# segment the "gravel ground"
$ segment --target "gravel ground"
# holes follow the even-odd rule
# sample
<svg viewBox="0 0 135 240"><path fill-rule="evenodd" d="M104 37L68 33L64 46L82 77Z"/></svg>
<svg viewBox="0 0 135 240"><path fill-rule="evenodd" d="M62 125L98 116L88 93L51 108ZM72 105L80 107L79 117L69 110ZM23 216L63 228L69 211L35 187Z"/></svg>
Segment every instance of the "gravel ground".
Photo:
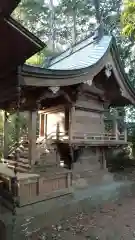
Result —
<svg viewBox="0 0 135 240"><path fill-rule="evenodd" d="M105 204L102 208L94 209L92 213L88 214L82 212L77 214L73 216L68 219L62 219L57 225L47 226L41 231L37 234L33 234L32 240L49 240L53 239L58 240L56 239L63 240L93 240L97 239L104 240L131 240L135 239L135 200L132 196L124 199L120 202L116 204L117 203L111 203Z"/></svg>
<svg viewBox="0 0 135 240"><path fill-rule="evenodd" d="M76 214L68 214L71 216L66 219L61 219L58 223L53 225L53 220L51 226L45 222L44 227L45 228L35 233L34 232L31 239L34 240L92 240L97 240L95 239L104 240L135 240L135 199L134 194L129 193L127 198L126 196L121 200L117 200L117 204L108 200L104 204L104 206L102 201L102 207L98 207L93 209L94 210L90 209L89 212L76 212ZM125 179L135 181L135 171L134 173L126 175L115 174L114 178L117 183L117 180ZM103 178L103 182L110 180L110 185L113 180L106 175ZM84 203L82 203L87 205L87 201ZM80 207L83 209L83 206ZM96 179L97 182L97 176Z"/></svg>

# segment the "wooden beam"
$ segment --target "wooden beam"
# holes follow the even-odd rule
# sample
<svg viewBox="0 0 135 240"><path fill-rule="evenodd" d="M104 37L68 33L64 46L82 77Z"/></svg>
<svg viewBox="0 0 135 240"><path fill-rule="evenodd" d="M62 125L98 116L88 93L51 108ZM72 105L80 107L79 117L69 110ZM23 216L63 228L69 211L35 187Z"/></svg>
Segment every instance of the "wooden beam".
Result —
<svg viewBox="0 0 135 240"><path fill-rule="evenodd" d="M17 91L13 90L11 91L8 93L9 92L5 93L6 92L2 93L4 94L0 93L0 103L3 103L7 101L9 102L13 102L11 101L16 99Z"/></svg>
<svg viewBox="0 0 135 240"><path fill-rule="evenodd" d="M45 136L45 114L40 114L40 125L39 123L40 127L40 136L43 137Z"/></svg>
<svg viewBox="0 0 135 240"><path fill-rule="evenodd" d="M87 80L89 76L85 75L70 78L67 76L68 77L58 78L57 79L52 76L51 78L47 78L46 74L45 76L44 74L44 78L39 77L35 77L31 75L32 76L23 76L22 74L22 77L20 81L20 84L23 86L31 86L40 87L63 86L68 86L78 84L83 82Z"/></svg>
<svg viewBox="0 0 135 240"><path fill-rule="evenodd" d="M17 6L21 0L4 0L0 1L0 15L1 13L3 17L7 17L10 16L13 11Z"/></svg>
<svg viewBox="0 0 135 240"><path fill-rule="evenodd" d="M49 113L54 113L60 111L64 111L64 105L59 105L55 106L52 106L41 111L48 114Z"/></svg>

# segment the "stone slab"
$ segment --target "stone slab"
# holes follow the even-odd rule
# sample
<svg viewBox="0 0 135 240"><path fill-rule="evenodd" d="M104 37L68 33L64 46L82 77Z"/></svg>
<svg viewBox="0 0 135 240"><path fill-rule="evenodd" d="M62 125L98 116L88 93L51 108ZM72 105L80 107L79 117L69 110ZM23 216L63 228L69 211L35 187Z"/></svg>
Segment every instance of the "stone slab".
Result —
<svg viewBox="0 0 135 240"><path fill-rule="evenodd" d="M0 163L0 175L5 175L3 176L11 178L15 176L14 173L14 171L12 169L8 168L8 166L6 164ZM17 176L18 180L21 180L29 178L38 177L39 175L40 174L28 173L17 173Z"/></svg>

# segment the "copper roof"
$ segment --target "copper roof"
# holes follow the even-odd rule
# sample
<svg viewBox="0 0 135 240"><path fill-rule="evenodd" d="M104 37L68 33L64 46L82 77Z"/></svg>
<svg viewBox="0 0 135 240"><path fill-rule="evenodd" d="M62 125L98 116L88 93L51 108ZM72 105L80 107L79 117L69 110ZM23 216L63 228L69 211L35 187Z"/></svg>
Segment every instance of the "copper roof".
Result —
<svg viewBox="0 0 135 240"><path fill-rule="evenodd" d="M97 63L104 55L107 51L110 45L111 45L112 37L110 36L104 36L98 41L94 41L92 37L90 37L86 39L78 44L77 44L72 48L69 49L63 53L56 57L50 61L50 65L49 69L62 70L74 70L81 69L92 66L93 65Z"/></svg>
<svg viewBox="0 0 135 240"><path fill-rule="evenodd" d="M82 83L86 83L90 80L94 79L96 76L102 72L104 72L104 76L100 77L102 83L106 81L107 83L106 87L108 88L106 90L107 92L110 85L110 83L117 86L119 98L124 99L122 95L121 91L126 94L125 100L127 98L129 103L135 103L135 92L129 81L127 76L124 71L124 67L120 59L119 55L119 51L116 44L115 38L111 36L104 36L100 39L94 39L90 37L79 43L74 46L58 56L52 59L50 63L50 67L48 69L44 68L28 66L24 66L22 69L22 79L21 84L27 86L40 86L44 87L51 86L68 86ZM106 80L105 73L105 69L109 62L112 68L112 75L111 79ZM116 97L113 93L112 98L115 96L115 100Z"/></svg>

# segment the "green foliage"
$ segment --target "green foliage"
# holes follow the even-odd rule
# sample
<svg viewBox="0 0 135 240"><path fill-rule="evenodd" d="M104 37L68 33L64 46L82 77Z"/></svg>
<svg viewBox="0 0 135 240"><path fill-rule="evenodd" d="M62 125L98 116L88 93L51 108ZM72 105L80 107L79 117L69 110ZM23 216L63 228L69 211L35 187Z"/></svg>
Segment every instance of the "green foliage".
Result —
<svg viewBox="0 0 135 240"><path fill-rule="evenodd" d="M131 36L135 38L135 4L134 0L125 0L124 3L124 10L122 14L121 21L122 19L123 29L122 33L127 36L128 36L132 37Z"/></svg>
<svg viewBox="0 0 135 240"><path fill-rule="evenodd" d="M16 130L16 121L17 115L15 114L11 114L13 115L10 115L9 119L10 123L8 127L8 145L10 146L16 142L17 133ZM20 114L18 123L19 125L19 135L20 137L27 132L27 116L23 115L25 114Z"/></svg>
<svg viewBox="0 0 135 240"><path fill-rule="evenodd" d="M135 168L135 159L131 158L129 152L128 148L124 148L122 149L118 149L114 150L108 154L107 159L107 164L109 169L113 172L117 171L121 171L127 168L133 167L134 166Z"/></svg>
<svg viewBox="0 0 135 240"><path fill-rule="evenodd" d="M42 54L36 54L34 55L26 61L27 64L36 65L41 65L43 63L44 59L45 56L41 53Z"/></svg>
<svg viewBox="0 0 135 240"><path fill-rule="evenodd" d="M4 112L2 111L0 111L0 134L3 133L4 121Z"/></svg>
<svg viewBox="0 0 135 240"><path fill-rule="evenodd" d="M22 0L18 7L13 14L13 17L19 21L27 28L42 40L47 42L47 44L51 43L49 49L45 49L41 54L37 54L27 61L27 63L36 65L40 65L45 66L45 62L43 59L47 56L51 56L58 52L62 51L66 48L70 46L75 42L79 41L83 39L88 35L94 32L99 18L102 18L105 33L113 34L116 38L119 49L120 57L126 70L131 84L135 88L135 67L134 40L133 42L135 23L135 4L134 0L124 0L124 11L120 12L123 6L123 0L94 0L83 0L85 1L77 0L60 0L54 5L52 0ZM135 115L134 114L134 107L128 109L129 117L133 120Z"/></svg>
<svg viewBox="0 0 135 240"><path fill-rule="evenodd" d="M93 30L94 25L91 23L90 19L93 15L94 8L92 2L87 0L83 1L77 0L60 0L58 5L51 6L51 0L47 1L39 0L40 1L22 0L17 9L13 12L13 17L19 21L37 36L44 40L52 40L52 36L55 43L61 44L61 45L73 42L72 41L72 33L74 22L73 24L74 19L76 21L75 25L77 33L77 40L85 36L89 33L90 29Z"/></svg>
<svg viewBox="0 0 135 240"><path fill-rule="evenodd" d="M133 123L129 123L128 126L128 141L132 143L132 147L134 158L135 156L135 123L131 124Z"/></svg>
<svg viewBox="0 0 135 240"><path fill-rule="evenodd" d="M14 19L15 18L22 23L25 27L28 26L29 30L30 30L35 34L38 36L39 35L39 31L36 30L40 30L40 25L37 29L37 23L38 25L42 18L42 16L47 14L48 9L45 5L44 7L44 1L42 0L34 1L36 0L30 1L32 0L22 0L18 7L15 10L13 14ZM47 22L45 23L44 21L44 27Z"/></svg>

